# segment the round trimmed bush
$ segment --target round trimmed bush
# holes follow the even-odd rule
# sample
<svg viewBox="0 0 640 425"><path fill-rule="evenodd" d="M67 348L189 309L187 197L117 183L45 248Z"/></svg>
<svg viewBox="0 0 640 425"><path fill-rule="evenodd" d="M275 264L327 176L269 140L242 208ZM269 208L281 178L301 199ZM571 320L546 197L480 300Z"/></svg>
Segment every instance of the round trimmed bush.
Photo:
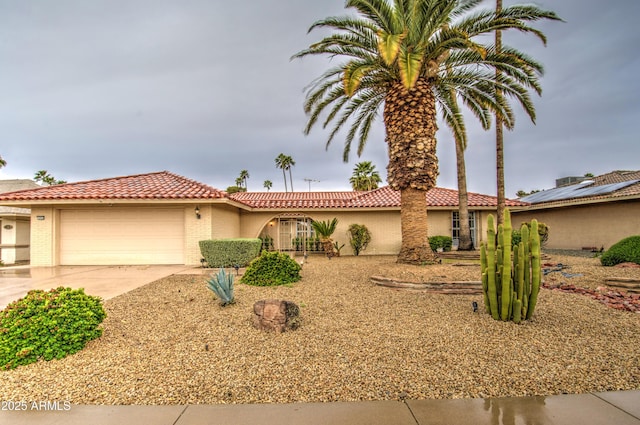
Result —
<svg viewBox="0 0 640 425"><path fill-rule="evenodd" d="M601 263L605 266L613 266L620 263L629 262L640 264L640 235L625 238L613 245L605 252L601 255Z"/></svg>
<svg viewBox="0 0 640 425"><path fill-rule="evenodd" d="M46 292L41 290L31 290L25 297L13 302L0 312L0 369L12 369L20 365L25 365L42 359L46 360L59 359L83 349L87 342L101 336L103 330L98 327L106 316L100 297L85 295L84 290L59 287Z"/></svg>
<svg viewBox="0 0 640 425"><path fill-rule="evenodd" d="M241 279L241 282L249 285L262 286L276 286L295 282L301 279L300 273L301 266L293 259L288 255L283 253L263 251L260 257L256 258L250 263Z"/></svg>

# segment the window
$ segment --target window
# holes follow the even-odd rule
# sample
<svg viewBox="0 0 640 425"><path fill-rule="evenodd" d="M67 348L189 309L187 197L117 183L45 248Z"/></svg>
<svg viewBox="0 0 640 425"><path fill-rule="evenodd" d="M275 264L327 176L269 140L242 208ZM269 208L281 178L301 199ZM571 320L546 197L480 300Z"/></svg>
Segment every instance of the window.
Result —
<svg viewBox="0 0 640 425"><path fill-rule="evenodd" d="M452 231L453 247L457 248L459 244L460 225L459 214L458 210L452 213ZM469 222L471 237L474 247L477 247L476 226L476 215L474 211L469 211Z"/></svg>
<svg viewBox="0 0 640 425"><path fill-rule="evenodd" d="M280 250L303 251L313 251L317 250L315 246L315 232L311 224L311 220L308 218L299 218L295 219L281 219L279 222Z"/></svg>

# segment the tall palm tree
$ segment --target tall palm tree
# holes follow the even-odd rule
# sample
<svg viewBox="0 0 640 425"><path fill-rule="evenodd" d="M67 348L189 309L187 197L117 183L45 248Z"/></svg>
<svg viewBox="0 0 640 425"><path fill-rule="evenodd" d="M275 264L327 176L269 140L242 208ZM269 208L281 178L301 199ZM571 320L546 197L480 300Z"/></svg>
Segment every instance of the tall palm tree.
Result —
<svg viewBox="0 0 640 425"><path fill-rule="evenodd" d="M250 176L247 170L241 170L239 177L241 183L245 189L246 191L247 187L247 180Z"/></svg>
<svg viewBox="0 0 640 425"><path fill-rule="evenodd" d="M285 182L285 192L287 191L287 187L285 170L289 170L290 185L292 193L294 191L293 187L291 167L295 165L295 161L293 160L291 156L285 155L281 153L275 160L277 168L281 168L283 171L283 175Z"/></svg>
<svg viewBox="0 0 640 425"><path fill-rule="evenodd" d="M372 190L378 188L378 184L382 182L379 172L375 169L375 165L370 161L364 161L356 164L351 177L349 181L354 191L363 191Z"/></svg>
<svg viewBox="0 0 640 425"><path fill-rule="evenodd" d="M0 168L2 168L6 166L7 165L6 160L3 159L1 155L0 157Z"/></svg>
<svg viewBox="0 0 640 425"><path fill-rule="evenodd" d="M268 191L272 188L273 184L270 180L265 180L263 183L263 187Z"/></svg>
<svg viewBox="0 0 640 425"><path fill-rule="evenodd" d="M502 117L506 126L513 126L513 112L505 97L496 98L494 87L499 84L503 92L520 103L533 119L534 109L528 89L540 92L539 77L543 71L541 65L513 48L497 54L493 45L480 44L479 36L488 35L497 29L513 29L536 35L545 42L544 34L528 24L541 19L559 19L555 13L532 6L511 6L498 13L493 10L476 10L481 0L347 0L345 6L357 10L357 16L331 17L315 22L310 29L332 29L333 33L293 56L298 58L314 55L339 56L348 60L328 70L310 86L306 94L305 111L310 115L304 132L309 133L324 111L323 127L334 124L327 141L327 147L346 122L350 122L342 158L347 161L354 138L358 141L357 154L361 154L378 111L382 104L389 158L387 169L389 185L401 193L401 221L402 241L398 262L419 264L433 261L435 257L428 244L426 192L435 186L438 170L436 151L436 105L440 107L447 123L462 140L466 139L462 114L451 104L453 92L488 127L491 112ZM504 71L496 82L495 68Z"/></svg>
<svg viewBox="0 0 640 425"><path fill-rule="evenodd" d="M502 120L500 116L496 116L496 171L497 193L497 206L496 217L497 225L502 224L504 220L504 210L506 206L505 191L504 168L504 151L503 128ZM501 32L498 28L495 32L495 46L496 52L500 53L502 50L502 39ZM496 0L496 13L500 13L502 10L502 0ZM496 86L496 97L502 96L499 86ZM500 70L496 68L496 79L500 79Z"/></svg>
<svg viewBox="0 0 640 425"><path fill-rule="evenodd" d="M280 153L275 159L275 161L276 167L282 169L285 188L285 192L287 192L287 181L285 172L287 164L287 158L289 158L282 153Z"/></svg>
<svg viewBox="0 0 640 425"><path fill-rule="evenodd" d="M291 156L286 156L285 159L285 167L289 172L290 187L292 192L294 191L292 177L292 169L291 171L292 166L295 166L295 162L292 158Z"/></svg>

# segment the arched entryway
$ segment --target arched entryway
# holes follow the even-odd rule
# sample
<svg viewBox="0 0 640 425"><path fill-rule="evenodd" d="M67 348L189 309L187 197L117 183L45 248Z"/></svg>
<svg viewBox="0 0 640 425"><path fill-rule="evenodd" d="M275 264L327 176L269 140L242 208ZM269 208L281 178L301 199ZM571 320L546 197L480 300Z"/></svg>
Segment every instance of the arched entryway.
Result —
<svg viewBox="0 0 640 425"><path fill-rule="evenodd" d="M283 251L297 253L310 253L322 251L322 246L311 224L313 219L305 214L295 213L283 213L269 220L260 233L260 238L263 242L263 249L275 251Z"/></svg>

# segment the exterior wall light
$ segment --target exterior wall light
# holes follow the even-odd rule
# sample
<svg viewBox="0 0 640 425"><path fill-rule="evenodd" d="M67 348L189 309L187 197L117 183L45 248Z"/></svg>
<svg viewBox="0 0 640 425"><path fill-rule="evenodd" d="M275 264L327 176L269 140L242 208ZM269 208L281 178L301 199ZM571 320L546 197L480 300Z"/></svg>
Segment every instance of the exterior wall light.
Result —
<svg viewBox="0 0 640 425"><path fill-rule="evenodd" d="M195 210L195 214L197 219L200 219L201 217L199 206L196 206Z"/></svg>

